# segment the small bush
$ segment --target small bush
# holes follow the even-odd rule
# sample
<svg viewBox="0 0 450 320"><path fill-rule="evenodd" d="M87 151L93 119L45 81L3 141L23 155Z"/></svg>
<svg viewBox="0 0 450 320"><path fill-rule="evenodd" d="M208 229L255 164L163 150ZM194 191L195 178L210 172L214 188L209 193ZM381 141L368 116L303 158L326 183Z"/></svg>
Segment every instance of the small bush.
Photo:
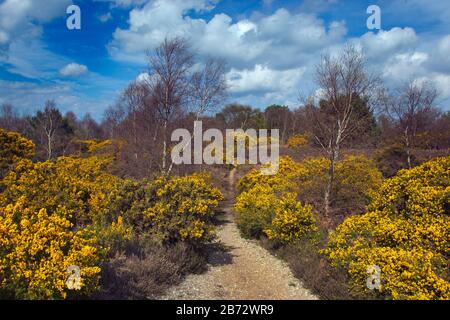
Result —
<svg viewBox="0 0 450 320"><path fill-rule="evenodd" d="M277 241L283 243L292 243L300 240L306 237L310 237L313 233L318 231L318 230L311 206L307 204L303 205L297 201L297 195L294 193L286 193L279 201L276 206L275 214L268 228L264 230L264 232L270 240Z"/></svg>
<svg viewBox="0 0 450 320"><path fill-rule="evenodd" d="M132 208L125 214L131 223L134 224L144 232L149 232L156 236L163 244L171 244L181 241L185 241L200 244L210 241L214 235L214 228L212 222L215 211L223 197L220 191L209 183L207 177L203 175L196 174L196 175L169 178L165 177L161 177L144 186L142 193L139 199L133 203Z"/></svg>
<svg viewBox="0 0 450 320"><path fill-rule="evenodd" d="M263 233L263 231L269 228L276 211L276 204L278 200L274 192L270 187L263 185L257 185L250 190L242 193L236 198L235 209L237 213L236 220L237 225L242 235L247 238L260 238Z"/></svg>
<svg viewBox="0 0 450 320"><path fill-rule="evenodd" d="M267 235L272 240L282 243L287 243L294 242L307 236L309 236L317 230L312 211L312 207L306 204L304 205L297 201L297 195L294 193L288 193L278 196L270 187L263 185L257 185L248 191L241 193L237 198L235 208L237 213L236 222L243 236L247 238L259 238L263 235Z"/></svg>
<svg viewBox="0 0 450 320"><path fill-rule="evenodd" d="M308 144L309 140L308 136L303 134L295 134L297 135L290 136L287 141L287 146L290 148L296 148L300 147L305 146Z"/></svg>
<svg viewBox="0 0 450 320"><path fill-rule="evenodd" d="M32 159L35 155L35 146L33 142L25 138L19 134L14 132L7 132L0 128L0 178L3 178L8 171L17 162L22 159Z"/></svg>

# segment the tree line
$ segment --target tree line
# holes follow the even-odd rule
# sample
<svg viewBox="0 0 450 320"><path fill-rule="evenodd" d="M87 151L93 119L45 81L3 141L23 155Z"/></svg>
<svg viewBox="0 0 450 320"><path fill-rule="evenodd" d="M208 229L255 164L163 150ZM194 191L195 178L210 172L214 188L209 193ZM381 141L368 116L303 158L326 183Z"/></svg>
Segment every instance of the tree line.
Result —
<svg viewBox="0 0 450 320"><path fill-rule="evenodd" d="M343 148L371 148L392 147L391 153L399 152L404 155L407 168L414 165L414 149L441 150L450 148L450 112L445 112L436 107L438 94L432 84L411 81L398 88L386 89L377 75L369 72L363 55L353 47L349 46L336 59L325 55L316 68L315 79L318 94L305 99L295 108L275 104L262 109L237 103L225 104L227 100L226 62L212 57L200 59L184 38L165 39L155 50L147 53L147 69L145 75L131 82L121 93L119 97L104 113L102 120L98 123L89 113L80 119L72 111L62 114L54 100L47 101L43 107L33 115L20 115L15 107L8 103L2 104L0 112L0 126L6 130L19 132L34 141L37 147L37 158L41 160L50 159L80 151L79 140L110 140L123 142L119 159L129 175L141 177L156 172L169 172L173 169L168 156L171 147L170 134L174 128L191 128L195 120L203 120L205 130L212 127L221 129L256 128L279 129L281 143L285 145L290 137L301 134L308 138L308 144L319 149L332 161L329 170L329 190L333 184L334 166Z"/></svg>

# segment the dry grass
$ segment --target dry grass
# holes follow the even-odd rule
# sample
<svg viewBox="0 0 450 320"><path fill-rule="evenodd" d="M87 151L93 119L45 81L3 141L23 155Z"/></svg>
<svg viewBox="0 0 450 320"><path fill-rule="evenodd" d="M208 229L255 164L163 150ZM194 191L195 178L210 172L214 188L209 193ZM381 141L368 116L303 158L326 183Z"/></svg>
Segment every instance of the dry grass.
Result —
<svg viewBox="0 0 450 320"><path fill-rule="evenodd" d="M180 283L188 273L199 273L205 270L206 266L206 260L203 253L183 243L179 243L170 247L163 246L153 243L143 244L141 240L139 244L136 242L130 245L125 252L117 253L106 262L102 269L102 287L96 298L99 299L154 299L164 293L169 287Z"/></svg>

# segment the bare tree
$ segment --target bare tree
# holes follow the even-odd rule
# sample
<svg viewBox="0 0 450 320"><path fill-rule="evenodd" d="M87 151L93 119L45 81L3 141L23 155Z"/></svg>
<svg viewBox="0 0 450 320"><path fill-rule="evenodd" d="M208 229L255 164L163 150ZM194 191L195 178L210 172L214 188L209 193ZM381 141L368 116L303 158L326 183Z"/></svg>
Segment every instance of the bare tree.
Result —
<svg viewBox="0 0 450 320"><path fill-rule="evenodd" d="M379 84L379 77L366 72L364 56L354 47L350 45L344 49L342 54L335 58L328 56L323 57L321 63L317 66L315 80L318 85L322 103L317 107L311 99L307 109L316 126L315 138L327 155L330 161L324 195L324 208L325 216L329 217L331 206L331 194L335 173L335 165L339 158L342 144L348 137L364 123L365 116L355 111L357 100L364 99L369 106L371 105Z"/></svg>
<svg viewBox="0 0 450 320"><path fill-rule="evenodd" d="M165 39L163 43L156 49L154 53L148 51L149 71L149 77L146 81L149 88L149 92L152 96L157 111L162 123L163 132L162 133L163 144L162 165L162 171L166 173L167 143L167 128L175 113L188 103L190 83L189 82L189 73L194 61L187 42L181 38L174 38L173 40Z"/></svg>
<svg viewBox="0 0 450 320"><path fill-rule="evenodd" d="M110 106L106 109L104 113L102 125L105 129L106 133L107 132L110 139L115 139L117 134L118 129L120 124L124 121L125 117L125 111L121 103L117 103L114 105Z"/></svg>
<svg viewBox="0 0 450 320"><path fill-rule="evenodd" d="M190 88L191 104L194 110L193 111L197 121L200 116L206 112L214 112L222 104L226 97L227 84L225 76L226 64L224 60L211 58L207 58L201 70L193 73L190 82Z"/></svg>
<svg viewBox="0 0 450 320"><path fill-rule="evenodd" d="M6 103L1 105L0 110L0 127L9 131L22 131L20 130L24 128L24 121L20 117L12 105L8 103Z"/></svg>
<svg viewBox="0 0 450 320"><path fill-rule="evenodd" d="M208 57L200 70L194 72L190 78L189 83L189 90L188 94L189 98L189 108L194 116L194 133L197 128L197 122L201 116L208 112L214 112L222 104L226 97L227 84L225 74L226 62L221 59L216 59ZM173 161L168 168L168 173L170 173L173 167Z"/></svg>
<svg viewBox="0 0 450 320"><path fill-rule="evenodd" d="M144 87L141 83L137 81L132 81L124 91L122 95L122 98L126 107L128 115L131 121L133 145L135 150L134 155L137 160L138 156L137 152L138 146L138 114L143 108L146 95L146 91Z"/></svg>
<svg viewBox="0 0 450 320"><path fill-rule="evenodd" d="M44 111L38 111L36 115L32 120L32 125L38 137L37 137L45 150L47 160L51 159L54 154L54 148L58 131L60 130L63 125L63 121L62 116L58 109L56 108L56 104L54 100L48 100L45 105Z"/></svg>
<svg viewBox="0 0 450 320"><path fill-rule="evenodd" d="M428 83L419 83L416 81L411 81L395 91L394 94L390 94L386 91L383 92L382 99L382 104L386 113L401 131L407 154L408 167L411 168L411 150L414 146L415 140L417 133L427 125L429 117L434 115L434 103L437 97L437 91Z"/></svg>
<svg viewBox="0 0 450 320"><path fill-rule="evenodd" d="M268 129L278 129L281 131L280 136L280 141L285 143L287 139L287 132L289 125L293 119L293 115L288 106L276 105L271 105L266 108L264 112L265 121Z"/></svg>

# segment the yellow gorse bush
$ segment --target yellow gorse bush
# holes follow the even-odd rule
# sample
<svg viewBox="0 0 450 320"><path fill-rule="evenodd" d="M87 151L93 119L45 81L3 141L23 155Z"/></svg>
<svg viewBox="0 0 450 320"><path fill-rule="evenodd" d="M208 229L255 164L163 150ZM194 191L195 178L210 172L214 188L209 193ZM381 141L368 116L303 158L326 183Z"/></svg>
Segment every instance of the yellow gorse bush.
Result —
<svg viewBox="0 0 450 320"><path fill-rule="evenodd" d="M286 156L281 156L279 159L279 168L278 172L274 175L262 175L260 169L253 169L240 180L237 187L239 192L247 191L258 185L265 185L270 187L275 190L280 191L292 190L296 188L295 178L298 176L301 169L300 165L296 162L290 157Z"/></svg>
<svg viewBox="0 0 450 320"><path fill-rule="evenodd" d="M19 134L14 132L7 132L0 128L0 178L2 178L7 171L15 164L22 159L30 159L34 157L35 153L35 146L33 142L25 138Z"/></svg>
<svg viewBox="0 0 450 320"><path fill-rule="evenodd" d="M289 157L280 157L279 164L279 169L276 175L265 175L261 174L260 170L253 170L241 179L238 185L238 190L241 191L236 200L235 207L237 214L236 221L243 235L249 238L257 238L264 234L268 236L269 239L287 243L296 241L317 231L312 211L312 207L308 205L303 205L297 201L298 192L292 192L298 189L299 178L307 174L308 169L301 164L294 161Z"/></svg>
<svg viewBox="0 0 450 320"><path fill-rule="evenodd" d="M234 207L237 214L236 217L236 222L243 236L250 238L259 238L270 225L275 214L278 198L274 191L270 186L263 184L258 184L249 190L243 192L238 196Z"/></svg>
<svg viewBox="0 0 450 320"><path fill-rule="evenodd" d="M294 193L286 193L279 201L276 206L275 214L268 228L264 230L264 232L270 240L275 240L284 243L291 243L300 240L305 237L309 236L318 231L312 209L312 206L307 204L303 205L297 201L297 195Z"/></svg>
<svg viewBox="0 0 450 320"><path fill-rule="evenodd" d="M110 160L94 156L86 158L60 157L55 161L34 163L28 160L21 160L6 176L1 183L5 191L0 196L0 207L3 207L21 197L25 198L28 207L37 210L43 207L51 214L60 207L72 214L78 227L93 222L99 222L109 211L112 203L118 195L121 186L122 180L104 171Z"/></svg>
<svg viewBox="0 0 450 320"><path fill-rule="evenodd" d="M329 257L333 265L346 268L352 280L353 287L360 292L366 292L367 266L376 265L381 268L381 294L394 299L450 299L450 287L448 265L450 222L449 212L450 204L450 157L435 159L409 170L401 170L396 176L385 181L368 207L368 211L365 215L347 218L330 237L328 248L324 251Z"/></svg>
<svg viewBox="0 0 450 320"><path fill-rule="evenodd" d="M285 156L279 158L279 171L274 175L263 175L259 169L252 170L239 181L238 186L238 192L248 191L257 185L266 185L278 192L293 192L297 193L302 201L313 204L320 204L322 200L327 180L327 173L329 166L329 160L323 157L315 158L309 158L299 162L294 161L291 157ZM350 155L337 162L335 172L335 182L333 188L333 202L336 207L346 208L350 205L357 207L361 210L369 203L372 196L381 185L382 179L382 174L378 171L374 162L361 155Z"/></svg>
<svg viewBox="0 0 450 320"><path fill-rule="evenodd" d="M290 148L296 148L300 147L305 146L308 144L309 139L307 135L301 134L297 134L289 137L287 141L287 146Z"/></svg>
<svg viewBox="0 0 450 320"><path fill-rule="evenodd" d="M242 192L237 198L235 208L237 214L236 219L237 224L242 234L248 238L257 238L264 234L270 239L285 243L294 242L308 236L312 235L317 229L311 206L306 204L304 205L297 201L297 194L293 193L278 194L270 186L264 185L257 185L248 191Z"/></svg>
<svg viewBox="0 0 450 320"><path fill-rule="evenodd" d="M221 192L210 183L207 176L203 174L194 174L194 175L169 178L165 176L161 176L148 184L144 187L144 196L139 200L134 203L128 215L132 225L134 221L144 222L143 228L147 231L154 234L164 243L172 243L178 241L188 241L200 243L211 240L214 233L214 229L211 220L214 215L215 210L223 199ZM142 219L135 216L143 215Z"/></svg>
<svg viewBox="0 0 450 320"><path fill-rule="evenodd" d="M71 293L66 284L70 275L66 270L71 266L76 266L80 268L80 286L77 294L88 294L97 288L100 270L98 266L99 260L95 243L95 237L86 230L73 230L69 213L60 207L54 214L49 214L45 208L37 210L27 207L26 198L22 197L14 203L0 209L0 291L2 296L19 299L41 299L64 298Z"/></svg>

